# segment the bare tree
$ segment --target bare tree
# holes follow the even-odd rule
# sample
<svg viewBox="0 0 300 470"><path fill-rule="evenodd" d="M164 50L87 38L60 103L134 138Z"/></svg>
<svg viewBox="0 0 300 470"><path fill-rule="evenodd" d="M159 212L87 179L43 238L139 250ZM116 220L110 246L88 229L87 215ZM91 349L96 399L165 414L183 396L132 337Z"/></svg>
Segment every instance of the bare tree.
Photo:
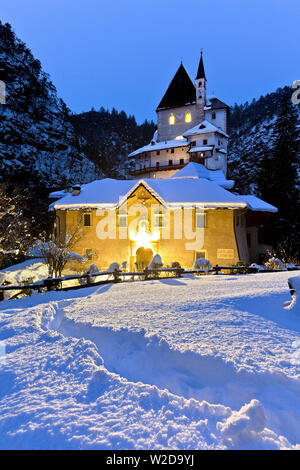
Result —
<svg viewBox="0 0 300 470"><path fill-rule="evenodd" d="M48 271L49 277L60 277L65 266L68 261L69 260L76 255L71 251L82 236L82 231L81 227L78 223L73 230L62 239L53 235L51 235L47 241L39 241L37 246L40 251L41 257L45 259L48 266Z"/></svg>

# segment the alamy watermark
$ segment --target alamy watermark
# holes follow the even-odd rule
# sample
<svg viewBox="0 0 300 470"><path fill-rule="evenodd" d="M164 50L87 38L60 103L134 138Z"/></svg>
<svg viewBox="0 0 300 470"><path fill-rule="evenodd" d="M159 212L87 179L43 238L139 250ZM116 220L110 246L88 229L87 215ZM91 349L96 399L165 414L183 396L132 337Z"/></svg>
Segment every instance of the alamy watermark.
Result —
<svg viewBox="0 0 300 470"><path fill-rule="evenodd" d="M118 210L97 209L96 216L101 218L96 227L96 231L97 237L101 240L109 239L114 240L118 238L124 240L128 239L142 246L148 245L159 240L185 240L185 250L198 250L203 248L204 244L205 220L205 213L204 206L197 205L197 207L190 206L182 207L177 207L166 209L163 205L159 204L153 203L147 207L142 203L135 203L127 207L126 199L120 206Z"/></svg>
<svg viewBox="0 0 300 470"><path fill-rule="evenodd" d="M6 104L6 87L5 82L4 82L0 80L0 104Z"/></svg>
<svg viewBox="0 0 300 470"><path fill-rule="evenodd" d="M300 104L300 80L295 80L292 85L292 88L295 89L296 89L292 94L292 95L291 99L293 104L297 105Z"/></svg>

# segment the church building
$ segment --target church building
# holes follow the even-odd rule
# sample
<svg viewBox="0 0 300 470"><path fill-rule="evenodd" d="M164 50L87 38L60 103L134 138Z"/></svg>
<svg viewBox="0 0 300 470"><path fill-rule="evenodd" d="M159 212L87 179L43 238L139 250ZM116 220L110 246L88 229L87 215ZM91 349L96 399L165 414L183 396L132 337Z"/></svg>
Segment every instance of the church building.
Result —
<svg viewBox="0 0 300 470"><path fill-rule="evenodd" d="M207 85L202 52L195 81L193 82L182 64L181 64L156 110L157 114L157 130L149 144L133 152L129 155L133 163L132 175L140 177L159 178L169 178L177 171L182 168L190 161L202 164L209 170L222 170L225 176L227 172L227 147L228 143L227 124L229 107L223 102L214 96L207 96L206 89Z"/></svg>
<svg viewBox="0 0 300 470"><path fill-rule="evenodd" d="M63 240L79 226L83 233L73 250L89 259L101 269L105 269L113 262L126 263L130 270L137 269L137 255L143 251L149 255L160 254L165 266L177 262L184 268L191 268L197 258L205 258L213 265L232 265L238 262L261 262L271 246L272 214L278 211L275 207L252 195L239 195L233 191L234 181L227 179L228 106L216 97L206 95L206 79L202 53L195 81L191 80L182 64L181 64L157 108L157 130L149 144L131 153L133 179L119 180L107 178L75 187L72 193L51 194L57 200L49 207L56 212L56 236Z"/></svg>

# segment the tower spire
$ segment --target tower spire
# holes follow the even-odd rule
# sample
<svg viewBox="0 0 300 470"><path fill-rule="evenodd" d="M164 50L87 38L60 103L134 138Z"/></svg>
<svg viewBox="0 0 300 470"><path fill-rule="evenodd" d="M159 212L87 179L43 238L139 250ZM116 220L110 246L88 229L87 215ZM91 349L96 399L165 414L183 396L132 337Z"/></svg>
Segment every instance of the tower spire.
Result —
<svg viewBox="0 0 300 470"><path fill-rule="evenodd" d="M204 69L203 56L203 51L201 48L201 55L197 73L196 80L203 79L203 77L206 81L205 71Z"/></svg>

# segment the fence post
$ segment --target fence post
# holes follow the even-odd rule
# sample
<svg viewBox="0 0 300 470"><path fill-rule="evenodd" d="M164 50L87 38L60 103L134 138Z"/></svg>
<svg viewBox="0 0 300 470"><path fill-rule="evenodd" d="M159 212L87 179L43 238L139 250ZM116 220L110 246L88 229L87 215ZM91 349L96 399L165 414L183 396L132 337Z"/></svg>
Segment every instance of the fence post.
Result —
<svg viewBox="0 0 300 470"><path fill-rule="evenodd" d="M219 266L217 264L214 269L215 269L216 273L215 271L215 275L219 275L218 274L220 270Z"/></svg>
<svg viewBox="0 0 300 470"><path fill-rule="evenodd" d="M121 281L120 276L120 271L117 269L115 269L113 273L114 278L114 282L116 282L116 283Z"/></svg>

